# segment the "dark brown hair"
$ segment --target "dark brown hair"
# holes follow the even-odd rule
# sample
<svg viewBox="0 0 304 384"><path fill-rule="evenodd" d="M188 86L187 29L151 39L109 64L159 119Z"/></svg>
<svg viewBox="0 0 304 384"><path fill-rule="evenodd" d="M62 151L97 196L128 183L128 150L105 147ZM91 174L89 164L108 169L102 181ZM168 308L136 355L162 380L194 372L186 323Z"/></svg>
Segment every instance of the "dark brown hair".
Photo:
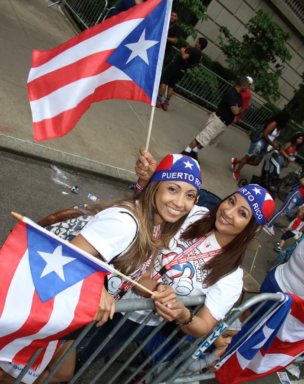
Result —
<svg viewBox="0 0 304 384"><path fill-rule="evenodd" d="M253 239L257 232L259 226L253 216L242 232L235 237L232 241L223 247L221 252L211 259L203 268L209 272L204 282L206 284L210 286L216 283L221 278L237 269L242 264L248 243ZM216 213L218 208L221 203L230 197L230 195L224 200L214 209L210 211L208 215L191 224L182 234L182 240L190 240L197 239L215 230Z"/></svg>

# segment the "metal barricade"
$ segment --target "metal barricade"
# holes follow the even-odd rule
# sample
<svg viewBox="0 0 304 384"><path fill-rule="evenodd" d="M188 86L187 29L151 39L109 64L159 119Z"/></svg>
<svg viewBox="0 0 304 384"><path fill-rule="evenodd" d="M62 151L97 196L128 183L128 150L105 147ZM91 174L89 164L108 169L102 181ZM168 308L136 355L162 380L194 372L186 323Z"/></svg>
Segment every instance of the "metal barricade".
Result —
<svg viewBox="0 0 304 384"><path fill-rule="evenodd" d="M87 1L79 0L62 0L62 4L73 14L77 21L81 23L84 28L88 28L98 23L104 19L109 11L108 4L108 0L85 0Z"/></svg>
<svg viewBox="0 0 304 384"><path fill-rule="evenodd" d="M179 334L180 328L176 325L170 333L166 335L165 340L147 354L145 348L163 328L167 323L163 320L158 326L152 327L153 331L139 344L134 343L136 337L152 316L153 301L147 299L133 300L121 300L116 303L116 312L126 313L115 327L109 332L97 350L93 351L82 367L78 370L69 384L76 383L80 384L89 383L127 384L132 383L142 384L146 383L153 384L191 383L204 380L214 377L213 373L184 375L186 370L193 360L193 355L199 351L204 352L213 342L222 333L244 312L255 304L256 308L248 318L246 322L265 304L271 304L265 313L264 317L277 306L282 298L282 294L260 294L248 300L243 304L231 310L224 320L219 322L207 337L194 339L191 342L187 341L188 336ZM146 310L150 310L143 323L137 327L134 333L126 335L123 345L107 359L99 359L92 365L98 355L106 345L110 343L116 332L123 328L125 323L132 312L136 310ZM94 321L84 329L71 346L53 368L42 384L48 383L62 363L96 325ZM195 306L195 313L204 304L204 297L179 298L188 306ZM22 372L13 384L22 382ZM33 356L26 369L31 365L37 356ZM168 349L158 358L159 351L164 351L164 347ZM250 332L254 332L255 327L251 327Z"/></svg>

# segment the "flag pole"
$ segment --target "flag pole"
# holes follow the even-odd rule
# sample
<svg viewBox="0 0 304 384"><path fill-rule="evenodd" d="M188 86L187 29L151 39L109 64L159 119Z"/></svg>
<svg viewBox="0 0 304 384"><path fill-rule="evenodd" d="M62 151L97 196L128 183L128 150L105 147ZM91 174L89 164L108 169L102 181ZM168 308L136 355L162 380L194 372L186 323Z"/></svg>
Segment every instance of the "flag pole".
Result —
<svg viewBox="0 0 304 384"><path fill-rule="evenodd" d="M77 251L91 261L109 271L114 274L116 274L128 281L133 285L139 288L145 292L151 295L153 292L141 284L132 279L105 262L99 259L80 248L76 246L70 242L64 239L60 238L51 232L48 231L44 228L40 226L36 223L24 216L18 213L12 211L11 213L17 220L22 221L41 231L45 233L49 236L61 241L61 242L65 244L69 247Z"/></svg>
<svg viewBox="0 0 304 384"><path fill-rule="evenodd" d="M153 122L154 118L155 110L155 106L156 105L152 106L150 118L148 132L146 142L145 149L148 150L151 136Z"/></svg>

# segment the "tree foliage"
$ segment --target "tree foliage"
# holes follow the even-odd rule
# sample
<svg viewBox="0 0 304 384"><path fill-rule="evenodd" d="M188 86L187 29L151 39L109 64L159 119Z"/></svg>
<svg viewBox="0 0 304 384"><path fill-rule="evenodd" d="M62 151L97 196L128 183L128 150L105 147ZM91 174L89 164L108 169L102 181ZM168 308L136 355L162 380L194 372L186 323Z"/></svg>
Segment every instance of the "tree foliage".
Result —
<svg viewBox="0 0 304 384"><path fill-rule="evenodd" d="M295 122L302 124L304 121L304 110L303 106L304 94L304 72L302 75L302 82L292 98L285 108L290 114Z"/></svg>
<svg viewBox="0 0 304 384"><path fill-rule="evenodd" d="M206 17L206 8L204 5L202 0L175 0L173 3L173 10L177 12L179 16L179 24L181 28L184 38L191 36L194 38L197 36L197 32L194 27L196 23L200 20L204 20Z"/></svg>
<svg viewBox="0 0 304 384"><path fill-rule="evenodd" d="M236 77L243 75L251 75L254 79L255 90L263 95L266 99L273 98L275 101L279 96L279 89L278 78L286 61L291 59L291 54L286 46L286 42L291 35L286 32L277 24L272 20L269 14L259 9L257 13L245 26L248 32L244 35L242 41L237 40L226 27L221 27L220 46L227 58L228 65Z"/></svg>

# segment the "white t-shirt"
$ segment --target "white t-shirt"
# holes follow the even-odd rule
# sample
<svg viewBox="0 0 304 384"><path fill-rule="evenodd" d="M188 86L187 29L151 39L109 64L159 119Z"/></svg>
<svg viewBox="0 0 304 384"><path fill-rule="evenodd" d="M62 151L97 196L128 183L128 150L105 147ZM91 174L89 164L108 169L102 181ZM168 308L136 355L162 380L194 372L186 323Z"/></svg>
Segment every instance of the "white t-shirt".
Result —
<svg viewBox="0 0 304 384"><path fill-rule="evenodd" d="M135 239L137 232L138 224L134 215L128 209L115 206L104 210L95 215L94 218L89 221L80 233L102 256L106 262L110 263L113 259L126 251Z"/></svg>
<svg viewBox="0 0 304 384"><path fill-rule="evenodd" d="M303 273L304 263L304 240L302 240L297 247L287 262L276 267L275 272L275 278L278 284L282 291L288 293L292 293L304 299L304 277Z"/></svg>
<svg viewBox="0 0 304 384"><path fill-rule="evenodd" d="M172 265L165 275L156 280L172 287L178 296L193 296L206 295L205 304L212 315L217 320L223 319L241 294L243 283L242 279L244 271L240 268L223 277L212 286L206 287L204 283L207 273L204 269L204 265L211 258L217 256L213 252L221 249L213 233L196 248L187 256L188 260L181 259L179 265ZM169 249L161 251L155 260L151 274L152 278L160 271L161 267L167 264L183 251L191 246L195 241L182 241L180 238L182 232L193 222L199 219L209 211L206 208L194 206L179 232L176 235L170 242ZM130 319L137 322L141 323L147 311L138 311L131 314ZM157 325L160 320L158 316L154 316L147 325ZM129 292L125 298L133 298L138 297L134 292Z"/></svg>

